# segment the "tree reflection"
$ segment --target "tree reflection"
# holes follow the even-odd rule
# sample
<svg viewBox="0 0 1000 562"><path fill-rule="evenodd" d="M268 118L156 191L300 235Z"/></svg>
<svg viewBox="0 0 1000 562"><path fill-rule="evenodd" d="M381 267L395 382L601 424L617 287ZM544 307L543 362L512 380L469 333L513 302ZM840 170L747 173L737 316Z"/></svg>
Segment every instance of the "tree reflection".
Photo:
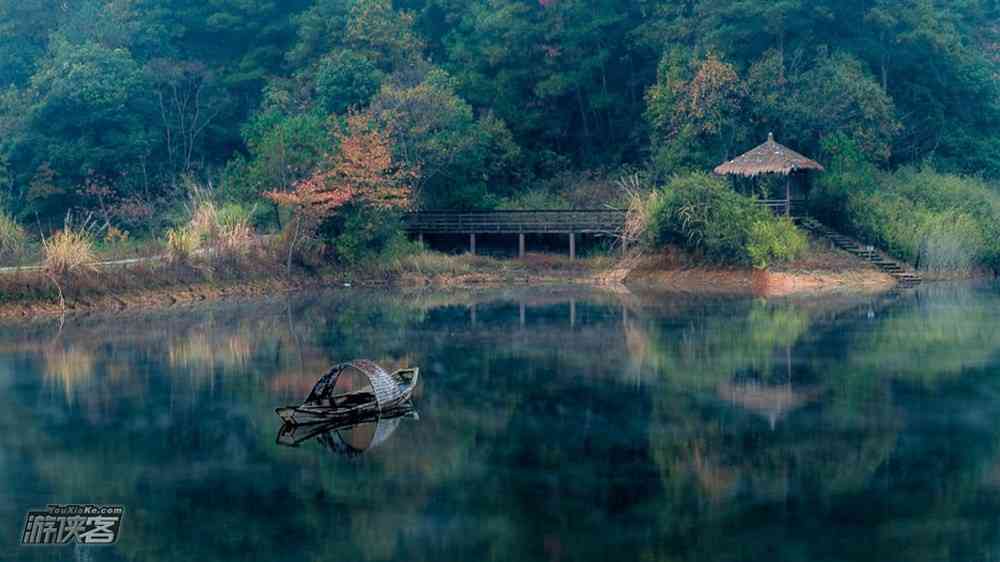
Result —
<svg viewBox="0 0 1000 562"><path fill-rule="evenodd" d="M1000 415L999 342L992 327L1000 314L1000 296L994 288L926 288L914 296L797 301L625 299L602 294L517 292L402 295L370 292L324 293L305 298L219 306L124 318L69 319L61 331L45 323L0 330L0 383L6 391L0 422L18 431L3 432L0 470L20 495L0 513L12 521L48 501L118 501L134 512L117 548L125 559L225 560L253 554L262 559L459 559L487 557L498 560L908 559L979 558L999 541L993 516L1000 507L1000 432L993 421ZM364 356L388 367L419 365L423 382L415 397L421 422L398 424L391 436L353 461L327 454L320 445L293 449L276 446L274 407L300 399L331 364ZM344 438L354 446L372 442L378 430L367 426Z"/></svg>

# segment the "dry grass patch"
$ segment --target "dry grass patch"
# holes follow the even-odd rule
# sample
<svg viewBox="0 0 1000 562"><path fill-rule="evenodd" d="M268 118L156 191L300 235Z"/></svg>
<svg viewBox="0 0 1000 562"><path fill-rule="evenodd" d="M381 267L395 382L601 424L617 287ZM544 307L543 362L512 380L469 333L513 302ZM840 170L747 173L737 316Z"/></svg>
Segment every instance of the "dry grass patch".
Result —
<svg viewBox="0 0 1000 562"><path fill-rule="evenodd" d="M431 251L420 251L383 261L372 262L362 268L369 272L377 271L394 274L412 273L428 277L465 274L486 270L497 271L503 269L502 262L488 257L465 254L461 255L453 255Z"/></svg>
<svg viewBox="0 0 1000 562"><path fill-rule="evenodd" d="M95 234L99 230L89 217L78 224L73 223L71 215L67 214L64 224L64 228L48 238L42 240L43 252L42 269L45 275L55 286L58 292L61 307L65 308L64 285L80 272L95 270L96 254L94 244Z"/></svg>
<svg viewBox="0 0 1000 562"><path fill-rule="evenodd" d="M62 277L72 273L86 269L92 269L96 259L94 248L94 240L91 232L85 224L75 228L68 220L65 227L49 238L43 240L43 259L42 266L48 275Z"/></svg>

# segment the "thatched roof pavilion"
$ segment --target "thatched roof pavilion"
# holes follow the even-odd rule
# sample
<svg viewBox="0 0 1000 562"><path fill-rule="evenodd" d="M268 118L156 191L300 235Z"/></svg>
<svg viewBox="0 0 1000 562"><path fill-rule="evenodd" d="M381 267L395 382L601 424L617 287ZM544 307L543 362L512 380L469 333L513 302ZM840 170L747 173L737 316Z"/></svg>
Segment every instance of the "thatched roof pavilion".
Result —
<svg viewBox="0 0 1000 562"><path fill-rule="evenodd" d="M791 214L791 175L796 172L812 171L824 171L824 167L817 162L802 155L778 143L774 139L773 133L769 133L767 141L748 152L715 168L714 173L718 175L725 175L752 178L767 174L781 175L786 177L785 199L776 201L764 201L768 206L777 211L782 211L786 214Z"/></svg>
<svg viewBox="0 0 1000 562"><path fill-rule="evenodd" d="M754 177L764 174L774 174L787 175L797 171L809 170L824 171L823 166L816 162L778 143L774 139L773 134L769 134L766 142L746 153L715 168L714 172L719 175L734 175L746 177Z"/></svg>

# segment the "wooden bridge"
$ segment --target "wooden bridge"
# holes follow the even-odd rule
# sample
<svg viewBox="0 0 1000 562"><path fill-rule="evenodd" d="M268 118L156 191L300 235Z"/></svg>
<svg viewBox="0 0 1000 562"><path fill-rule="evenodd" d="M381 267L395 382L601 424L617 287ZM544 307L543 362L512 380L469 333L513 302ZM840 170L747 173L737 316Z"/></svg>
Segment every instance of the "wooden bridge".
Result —
<svg viewBox="0 0 1000 562"><path fill-rule="evenodd" d="M422 241L425 234L449 234L468 235L470 252L476 253L477 234L509 234L518 236L518 256L523 257L525 253L525 235L530 234L563 234L568 237L570 258L576 258L576 234L618 235L623 228L626 214L624 210L610 209L594 210L550 210L472 211L421 211L404 214L404 228Z"/></svg>
<svg viewBox="0 0 1000 562"><path fill-rule="evenodd" d="M476 253L477 235L490 234L509 234L518 236L518 256L523 257L525 253L525 235L530 234L565 234L568 238L570 258L576 258L576 235L583 234L618 236L625 225L626 211L618 209L587 209L582 210L501 210L479 211L451 211L435 210L411 212L404 215L404 228L423 242L424 235L435 234L468 235L470 253ZM801 216L806 207L803 200L773 200L758 200L757 204L766 208L779 215Z"/></svg>

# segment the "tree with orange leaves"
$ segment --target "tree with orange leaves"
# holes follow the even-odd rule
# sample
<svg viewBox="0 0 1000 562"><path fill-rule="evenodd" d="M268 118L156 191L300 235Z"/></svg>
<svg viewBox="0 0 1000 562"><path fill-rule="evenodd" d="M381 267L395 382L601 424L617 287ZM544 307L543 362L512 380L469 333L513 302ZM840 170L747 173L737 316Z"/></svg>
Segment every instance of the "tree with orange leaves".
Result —
<svg viewBox="0 0 1000 562"><path fill-rule="evenodd" d="M388 135L369 125L369 120L364 114L353 112L347 115L345 130L334 133L340 145L338 152L327 160L328 164L308 178L300 182L289 192L272 191L264 194L279 204L295 207L308 217L319 220L325 219L348 203L358 203L385 209L404 209L410 206L412 198L412 183L419 175L418 170L398 163L394 160Z"/></svg>

